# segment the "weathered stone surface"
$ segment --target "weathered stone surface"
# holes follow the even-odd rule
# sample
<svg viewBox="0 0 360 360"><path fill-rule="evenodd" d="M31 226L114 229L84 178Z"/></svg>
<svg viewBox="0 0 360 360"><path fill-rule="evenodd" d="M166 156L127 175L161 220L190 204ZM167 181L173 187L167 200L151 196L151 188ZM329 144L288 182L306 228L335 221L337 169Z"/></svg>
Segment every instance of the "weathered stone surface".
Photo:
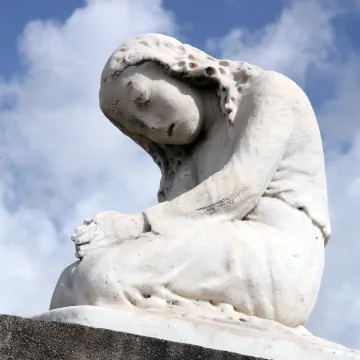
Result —
<svg viewBox="0 0 360 360"><path fill-rule="evenodd" d="M198 346L173 342L102 329L96 329L84 326L47 321L42 321L3 315L0 319L0 360L49 360L61 359L68 360L96 359L107 360L123 359L130 360L176 360L184 359L189 360L195 359L218 360L255 360L260 358L203 348Z"/></svg>

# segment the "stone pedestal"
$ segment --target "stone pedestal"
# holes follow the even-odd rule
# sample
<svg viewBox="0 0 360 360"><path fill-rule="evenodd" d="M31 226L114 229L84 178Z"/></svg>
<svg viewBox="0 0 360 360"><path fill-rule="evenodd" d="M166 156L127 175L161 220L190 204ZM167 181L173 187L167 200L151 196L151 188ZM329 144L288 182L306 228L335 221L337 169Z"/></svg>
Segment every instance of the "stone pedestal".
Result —
<svg viewBox="0 0 360 360"><path fill-rule="evenodd" d="M103 360L178 360L256 360L261 358L210 349L183 343L178 343L164 340L108 330L99 329L78 325L36 320L10 316L0 316L0 360L7 360L86 360L98 359Z"/></svg>
<svg viewBox="0 0 360 360"><path fill-rule="evenodd" d="M34 319L26 319L6 316L0 317L0 359L102 359L125 359L129 360L168 359L230 359L315 360L360 360L360 352L348 349L342 346L316 337L302 329L291 329L275 322L249 317L236 322L230 319L218 317L214 318L194 317L189 314L174 314L134 310L118 310L86 306L80 306L53 310Z"/></svg>

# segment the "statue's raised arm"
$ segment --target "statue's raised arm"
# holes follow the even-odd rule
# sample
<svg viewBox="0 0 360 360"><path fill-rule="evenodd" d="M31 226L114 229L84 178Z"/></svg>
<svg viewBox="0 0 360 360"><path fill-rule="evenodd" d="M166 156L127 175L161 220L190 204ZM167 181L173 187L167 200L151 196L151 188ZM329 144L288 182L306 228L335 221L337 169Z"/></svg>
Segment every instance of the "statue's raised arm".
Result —
<svg viewBox="0 0 360 360"><path fill-rule="evenodd" d="M109 120L148 152L160 168L162 175L158 197L160 203L134 216L106 211L87 221L75 231L73 238L79 260L64 271L54 292L51 308L75 305L88 305L188 311L195 314L234 316L250 315L277 321L287 326L296 327L305 323L315 302L321 281L324 257L324 244L329 240L330 230L324 160L321 138L315 115L307 96L292 80L275 72L265 71L247 63L214 59L201 51L167 36L150 34L136 37L115 51L106 64L101 77L100 107Z"/></svg>

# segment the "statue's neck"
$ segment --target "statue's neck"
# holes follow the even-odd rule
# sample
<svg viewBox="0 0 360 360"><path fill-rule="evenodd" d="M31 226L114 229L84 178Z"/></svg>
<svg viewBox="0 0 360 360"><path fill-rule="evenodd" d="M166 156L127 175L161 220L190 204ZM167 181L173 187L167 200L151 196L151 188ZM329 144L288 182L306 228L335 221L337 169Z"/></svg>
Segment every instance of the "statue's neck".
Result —
<svg viewBox="0 0 360 360"><path fill-rule="evenodd" d="M211 130L215 127L218 122L224 120L225 122L225 117L221 110L220 103L220 98L216 95L214 91L208 91L203 93L204 115L204 119L203 130L206 134L211 132Z"/></svg>

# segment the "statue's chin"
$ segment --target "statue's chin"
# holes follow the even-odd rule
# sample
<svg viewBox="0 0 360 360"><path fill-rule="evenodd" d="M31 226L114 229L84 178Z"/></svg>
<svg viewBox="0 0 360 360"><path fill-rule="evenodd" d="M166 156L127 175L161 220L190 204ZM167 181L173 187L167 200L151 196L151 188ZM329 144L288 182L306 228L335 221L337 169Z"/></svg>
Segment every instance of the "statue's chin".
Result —
<svg viewBox="0 0 360 360"><path fill-rule="evenodd" d="M192 144L197 139L201 129L200 122L195 120L193 121L189 121L189 123L185 121L179 122L174 122L165 128L157 128L146 129L141 135L147 138L157 144L162 145L177 145L179 146Z"/></svg>

